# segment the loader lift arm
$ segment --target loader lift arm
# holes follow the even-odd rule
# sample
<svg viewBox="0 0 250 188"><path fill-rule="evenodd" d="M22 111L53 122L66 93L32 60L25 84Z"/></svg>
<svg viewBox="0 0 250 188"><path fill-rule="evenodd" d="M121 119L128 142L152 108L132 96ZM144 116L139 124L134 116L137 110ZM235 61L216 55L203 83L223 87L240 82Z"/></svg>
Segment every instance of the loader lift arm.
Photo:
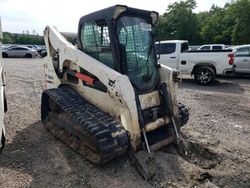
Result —
<svg viewBox="0 0 250 188"><path fill-rule="evenodd" d="M119 94L122 86L125 82L130 83L127 77L121 74L101 63L95 59L79 50L64 38L61 33L57 31L54 27L47 26L44 31L45 41L46 39L46 44L50 44L47 46L49 57L53 57L53 53L58 53L59 59L59 66L58 68L61 74L64 69L64 65L69 61L76 64L88 72L94 75L106 86L107 90L110 94L115 95ZM130 84L126 84L125 87L129 89Z"/></svg>
<svg viewBox="0 0 250 188"><path fill-rule="evenodd" d="M5 145L6 140L5 136L6 132L5 133L4 118L4 114L7 110L7 102L5 94L5 71L2 60L2 50L1 52L3 37L1 22L1 16L0 18L0 154L3 149Z"/></svg>
<svg viewBox="0 0 250 188"><path fill-rule="evenodd" d="M93 75L95 75L107 89L107 93L119 103L123 103L127 105L131 113L137 114L136 107L135 99L135 95L134 90L127 76L121 74L101 63L95 59L79 50L65 39L55 28L48 26L44 30L44 35L46 43L46 47L49 55L45 57L45 62L51 62L54 55L57 53L59 58L58 59L59 62L54 62L59 64L58 69L61 72L58 74L62 74L65 68L64 66L71 62L77 65ZM55 75L52 76L54 80L50 81L51 76L50 73L54 71L54 67L48 67L46 73L47 88L53 88L55 84L49 84L52 82L56 82L57 87L62 83L58 80L54 81ZM137 116L131 116L135 119L131 121L138 121ZM141 131L138 129L133 131L136 133ZM51 63L45 63L45 66L49 66ZM132 133L131 137L132 141L134 139ZM133 147L135 148L138 146L134 145Z"/></svg>

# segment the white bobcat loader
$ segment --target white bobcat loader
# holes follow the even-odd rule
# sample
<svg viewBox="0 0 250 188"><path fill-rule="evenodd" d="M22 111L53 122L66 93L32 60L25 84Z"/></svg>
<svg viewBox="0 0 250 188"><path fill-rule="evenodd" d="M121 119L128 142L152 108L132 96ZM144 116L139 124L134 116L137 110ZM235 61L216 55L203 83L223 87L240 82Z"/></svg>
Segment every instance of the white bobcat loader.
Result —
<svg viewBox="0 0 250 188"><path fill-rule="evenodd" d="M79 22L78 35L78 49L70 43L54 28L47 26L44 31L44 36L48 55L44 58L45 62L46 88L42 94L41 109L41 116L44 126L57 138L95 164L103 164L118 156L128 152L143 176L147 179L153 176L155 172L155 166L153 152L179 139L180 128L188 121L189 115L184 105L177 103L176 96L177 85L179 80L177 72L163 65L158 64L155 51L154 28L159 16L157 12L141 10L120 5L116 5L90 14L82 17Z"/></svg>

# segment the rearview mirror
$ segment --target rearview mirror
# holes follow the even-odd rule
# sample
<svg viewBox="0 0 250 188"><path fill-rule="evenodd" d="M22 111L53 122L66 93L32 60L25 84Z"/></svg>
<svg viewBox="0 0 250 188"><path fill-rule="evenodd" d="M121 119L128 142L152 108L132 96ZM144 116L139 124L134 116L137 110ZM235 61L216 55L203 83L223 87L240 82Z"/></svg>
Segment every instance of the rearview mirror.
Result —
<svg viewBox="0 0 250 188"><path fill-rule="evenodd" d="M158 61L160 58L160 40L157 40L156 44L155 42L155 47L157 58Z"/></svg>

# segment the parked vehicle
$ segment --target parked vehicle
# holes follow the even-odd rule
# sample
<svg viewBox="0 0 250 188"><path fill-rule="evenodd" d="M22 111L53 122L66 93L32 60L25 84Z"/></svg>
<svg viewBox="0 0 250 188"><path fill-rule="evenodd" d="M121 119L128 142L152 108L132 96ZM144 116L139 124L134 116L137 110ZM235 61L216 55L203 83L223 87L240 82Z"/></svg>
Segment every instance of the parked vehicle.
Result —
<svg viewBox="0 0 250 188"><path fill-rule="evenodd" d="M194 51L198 49L200 46L198 45L189 45L189 49L190 51Z"/></svg>
<svg viewBox="0 0 250 188"><path fill-rule="evenodd" d="M47 49L45 48L44 47L41 51L40 55L42 58L46 56L47 56Z"/></svg>
<svg viewBox="0 0 250 188"><path fill-rule="evenodd" d="M34 50L35 50L40 54L42 50L42 48L36 45L25 45L25 46Z"/></svg>
<svg viewBox="0 0 250 188"><path fill-rule="evenodd" d="M24 57L29 58L36 57L38 54L36 50L31 49L27 47L19 46L14 46L16 47L12 47L2 50L2 54L3 58L14 57Z"/></svg>
<svg viewBox="0 0 250 188"><path fill-rule="evenodd" d="M249 74L250 72L250 44L246 45L238 46L234 48L235 56L235 64L236 68L235 69L235 73L245 73Z"/></svg>
<svg viewBox="0 0 250 188"><path fill-rule="evenodd" d="M15 45L2 45L2 49L1 47L2 50L6 49L17 46Z"/></svg>
<svg viewBox="0 0 250 188"><path fill-rule="evenodd" d="M0 48L2 50L6 48L8 46L2 45Z"/></svg>
<svg viewBox="0 0 250 188"><path fill-rule="evenodd" d="M206 44L201 46L196 50L205 50L203 51L208 50L225 50L227 46L223 44Z"/></svg>
<svg viewBox="0 0 250 188"><path fill-rule="evenodd" d="M160 57L159 62L167 66L175 69L180 70L181 73L186 74L191 74L194 78L197 83L203 85L208 85L212 83L216 76L216 75L220 75L231 74L234 72L234 54L232 50L202 51L189 51L188 41L180 40L170 40L168 41L161 41L161 43L156 44L156 50Z"/></svg>

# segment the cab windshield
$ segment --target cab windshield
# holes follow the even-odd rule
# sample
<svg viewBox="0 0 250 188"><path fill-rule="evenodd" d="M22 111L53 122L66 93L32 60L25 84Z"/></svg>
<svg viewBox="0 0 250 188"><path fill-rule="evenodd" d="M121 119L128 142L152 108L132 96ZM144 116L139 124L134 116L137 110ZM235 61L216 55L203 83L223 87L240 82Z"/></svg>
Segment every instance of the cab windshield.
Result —
<svg viewBox="0 0 250 188"><path fill-rule="evenodd" d="M156 58L154 48L154 42L152 38L152 31L151 24L147 23L144 19L136 17L125 16L118 19L116 31L118 36L120 49L122 58L122 62L123 72L128 75L129 78L133 85L140 91L150 90L154 88L158 78L158 72L156 66Z"/></svg>

